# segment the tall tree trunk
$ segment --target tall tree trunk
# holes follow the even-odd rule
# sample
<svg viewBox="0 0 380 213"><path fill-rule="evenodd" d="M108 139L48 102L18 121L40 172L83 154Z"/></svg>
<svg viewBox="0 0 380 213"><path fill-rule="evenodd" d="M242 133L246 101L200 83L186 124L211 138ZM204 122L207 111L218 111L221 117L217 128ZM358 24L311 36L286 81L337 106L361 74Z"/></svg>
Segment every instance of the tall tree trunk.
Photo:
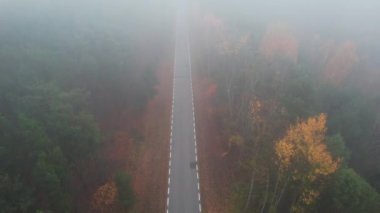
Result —
<svg viewBox="0 0 380 213"><path fill-rule="evenodd" d="M273 196L271 200L271 204L274 204L276 200L277 195L277 191L280 180L280 174L278 174L275 186L273 193Z"/></svg>
<svg viewBox="0 0 380 213"><path fill-rule="evenodd" d="M268 175L267 177L266 188L264 201L260 212L262 213L264 212L268 197L269 192L269 188L270 176Z"/></svg>
<svg viewBox="0 0 380 213"><path fill-rule="evenodd" d="M244 211L247 211L248 207L249 207L252 195L254 183L254 178L255 172L253 169L252 173L250 185L250 188L248 196L246 202L244 209Z"/></svg>
<svg viewBox="0 0 380 213"><path fill-rule="evenodd" d="M289 181L290 177L291 176L288 176L284 185L280 192L279 196L275 203L275 207L276 209L283 195Z"/></svg>

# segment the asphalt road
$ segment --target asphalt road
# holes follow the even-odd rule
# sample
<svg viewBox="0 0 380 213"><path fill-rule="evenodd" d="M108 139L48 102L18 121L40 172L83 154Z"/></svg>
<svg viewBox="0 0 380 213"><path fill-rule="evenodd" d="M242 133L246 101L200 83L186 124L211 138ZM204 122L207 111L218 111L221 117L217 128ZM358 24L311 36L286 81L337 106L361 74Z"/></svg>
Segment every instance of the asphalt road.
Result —
<svg viewBox="0 0 380 213"><path fill-rule="evenodd" d="M170 150L168 189L167 206L167 212L172 213L196 213L201 212L201 207L199 185L196 138L193 98L190 51L186 15L183 8L178 10L176 29L176 36L173 83L172 122Z"/></svg>

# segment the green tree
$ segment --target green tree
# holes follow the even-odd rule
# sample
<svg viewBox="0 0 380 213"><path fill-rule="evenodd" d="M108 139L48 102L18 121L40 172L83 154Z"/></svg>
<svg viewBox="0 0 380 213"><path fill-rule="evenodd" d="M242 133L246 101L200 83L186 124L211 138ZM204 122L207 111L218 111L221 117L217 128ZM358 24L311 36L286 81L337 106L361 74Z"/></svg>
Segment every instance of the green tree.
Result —
<svg viewBox="0 0 380 213"><path fill-rule="evenodd" d="M27 212L31 207L35 201L32 195L32 191L16 177L17 178L11 178L8 174L0 174L0 208L1 206L0 212L3 213L23 212Z"/></svg>
<svg viewBox="0 0 380 213"><path fill-rule="evenodd" d="M347 148L344 141L343 137L339 134L335 134L335 135L327 137L326 145L330 153L334 159L341 159L341 162L345 165L347 166L347 164L350 158L350 152Z"/></svg>
<svg viewBox="0 0 380 213"><path fill-rule="evenodd" d="M319 209L322 212L350 213L357 213L361 212L372 213L378 212L380 208L380 197L378 193L359 175L352 169L346 168L338 171L333 177L330 183L321 197L318 203Z"/></svg>
<svg viewBox="0 0 380 213"><path fill-rule="evenodd" d="M133 190L130 184L130 178L127 173L123 171L119 171L115 176L115 181L118 192L118 195L119 201L121 204L123 208L127 209L131 208L134 202L134 195Z"/></svg>

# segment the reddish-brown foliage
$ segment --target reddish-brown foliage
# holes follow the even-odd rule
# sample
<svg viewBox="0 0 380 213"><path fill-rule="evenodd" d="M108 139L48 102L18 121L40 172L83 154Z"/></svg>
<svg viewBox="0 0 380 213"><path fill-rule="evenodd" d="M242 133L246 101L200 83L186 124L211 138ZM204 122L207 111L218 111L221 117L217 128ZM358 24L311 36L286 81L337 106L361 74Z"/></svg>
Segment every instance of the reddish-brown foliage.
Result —
<svg viewBox="0 0 380 213"><path fill-rule="evenodd" d="M135 193L135 202L132 211L139 212L164 212L166 204L167 171L168 157L168 151L170 115L172 67L172 63L163 55L165 59L157 69L156 72L158 82L155 88L155 96L147 103L146 107L139 112L126 109L124 112L115 112L115 116L110 116L108 121L102 122L102 129L111 134L111 138L107 140L103 154L107 162L108 175L110 179L117 171L122 170L126 171L132 178L131 183ZM114 212L110 209L108 212Z"/></svg>
<svg viewBox="0 0 380 213"><path fill-rule="evenodd" d="M197 134L197 143L199 147L199 156L201 192L204 196L202 198L202 203L203 211L212 213L215 212L221 213L229 211L230 185L233 182L230 180L231 169L231 162L222 155L228 151L228 144L222 140L222 134L221 129L218 123L218 112L213 103L218 88L216 83L211 81L200 74L194 74L194 94Z"/></svg>
<svg viewBox="0 0 380 213"><path fill-rule="evenodd" d="M331 57L329 58L324 72L327 79L336 84L340 84L346 77L349 73L353 71L353 67L358 61L358 57L356 49L356 45L352 42L349 42L349 41L342 44L338 47L335 50L335 51Z"/></svg>
<svg viewBox="0 0 380 213"><path fill-rule="evenodd" d="M297 61L298 53L298 43L290 28L287 24L281 23L274 24L270 24L267 29L262 40L260 48L260 52L266 57L270 59L277 55L281 56L286 57L295 62Z"/></svg>
<svg viewBox="0 0 380 213"><path fill-rule="evenodd" d="M144 139L144 144L139 151L134 150L139 153L136 160L136 169L133 174L133 185L137 198L137 202L134 208L136 212L161 212L165 211L166 203L168 164L168 151L170 123L170 112L172 78L172 63L163 63L157 72L157 76L159 82L156 88L156 95L149 103L143 117L144 127L143 125L142 131Z"/></svg>

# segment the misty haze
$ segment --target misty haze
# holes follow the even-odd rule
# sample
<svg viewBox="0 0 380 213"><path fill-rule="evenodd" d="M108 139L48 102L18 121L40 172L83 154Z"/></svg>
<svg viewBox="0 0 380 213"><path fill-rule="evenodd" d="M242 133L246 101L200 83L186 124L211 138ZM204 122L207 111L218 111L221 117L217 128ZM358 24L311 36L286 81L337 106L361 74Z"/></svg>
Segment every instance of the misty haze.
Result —
<svg viewBox="0 0 380 213"><path fill-rule="evenodd" d="M117 213L365 213L380 213L380 2L375 0L233 0L0 0L0 213L48 213L52 212Z"/></svg>

